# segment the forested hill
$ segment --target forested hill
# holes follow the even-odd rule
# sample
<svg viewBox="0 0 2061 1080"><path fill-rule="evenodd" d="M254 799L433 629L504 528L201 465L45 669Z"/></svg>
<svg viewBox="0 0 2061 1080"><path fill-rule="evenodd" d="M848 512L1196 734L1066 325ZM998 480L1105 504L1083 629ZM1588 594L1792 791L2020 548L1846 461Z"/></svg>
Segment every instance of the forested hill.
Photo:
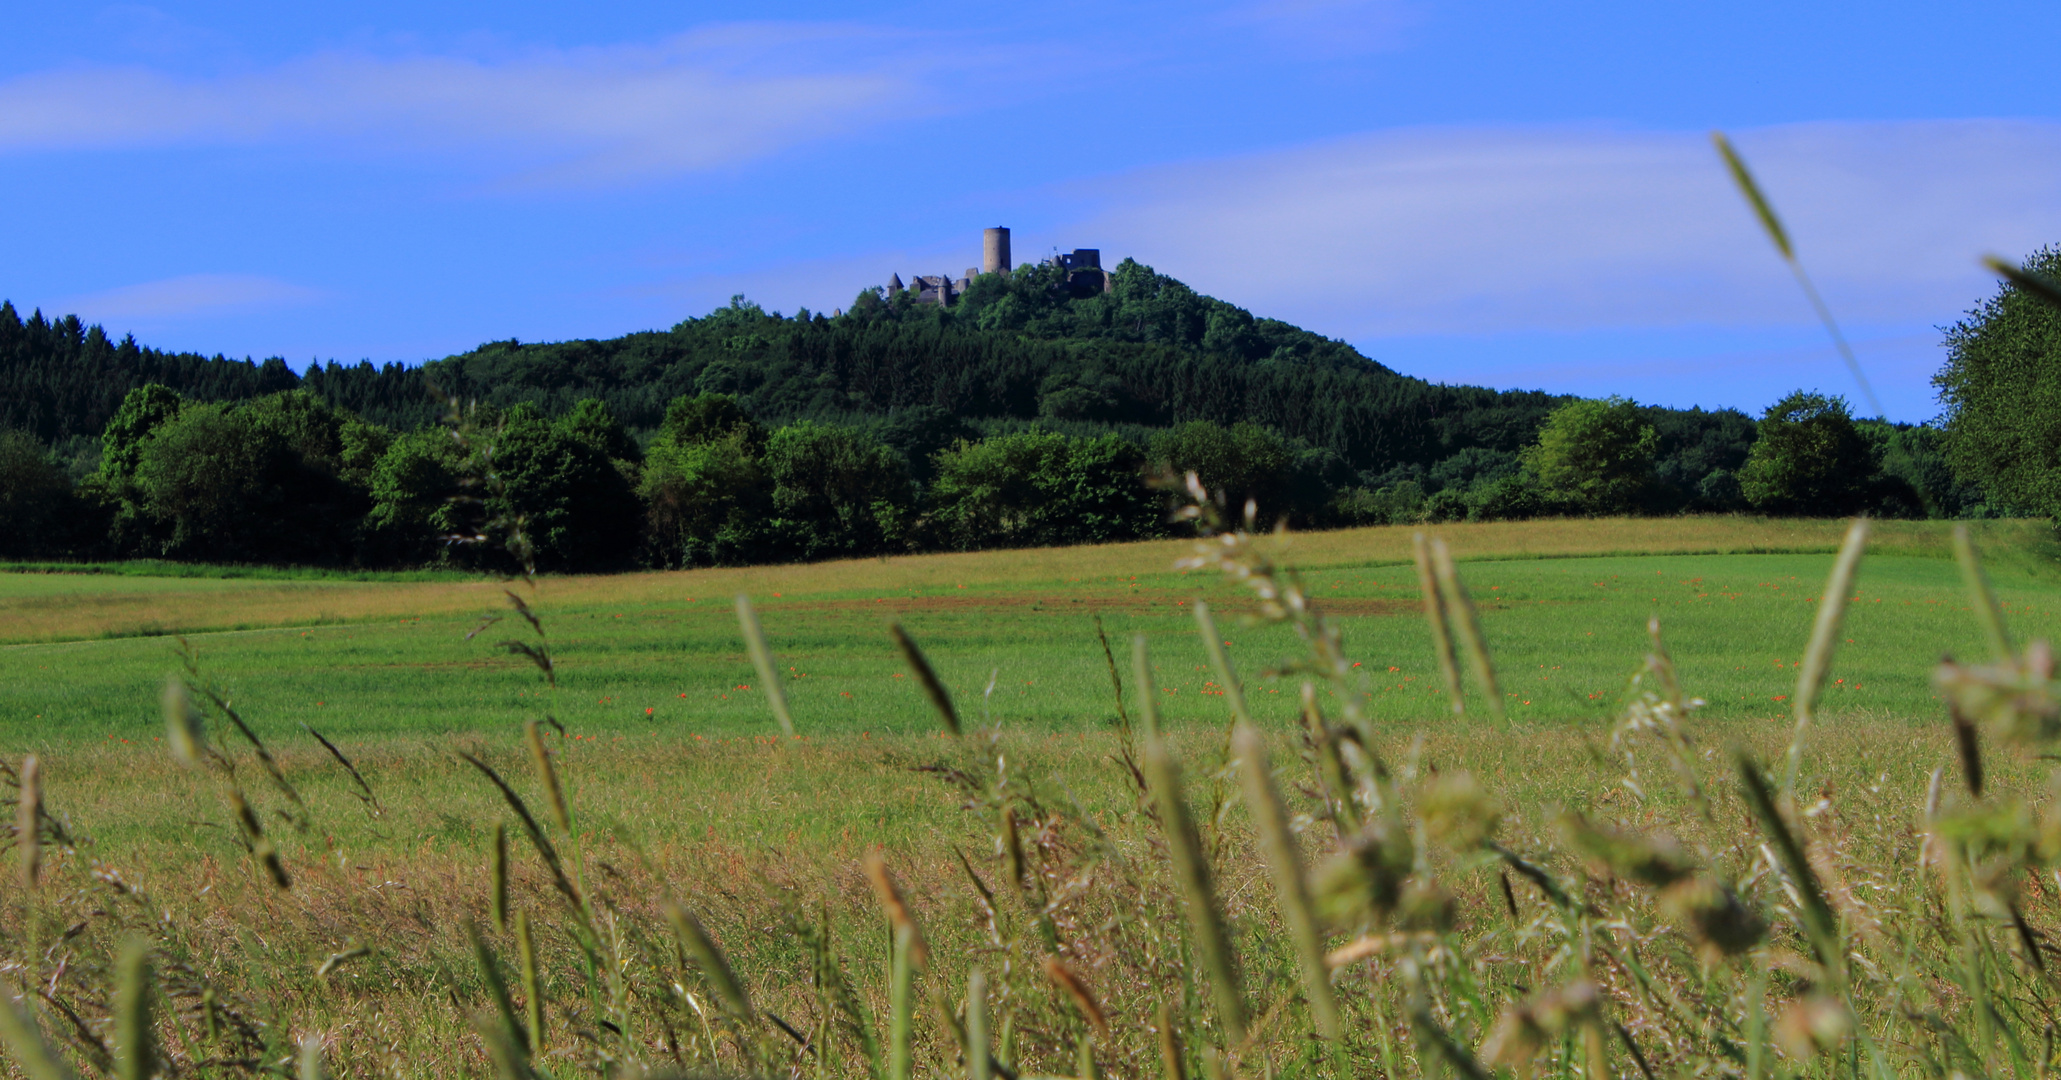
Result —
<svg viewBox="0 0 2061 1080"><path fill-rule="evenodd" d="M926 404L982 427L1041 419L1065 428L1162 427L1192 419L1251 420L1337 454L1356 471L1380 472L1403 463L1428 465L1470 446L1511 452L1529 439L1557 400L1547 395L1438 385L1396 374L1346 345L1196 293L1180 282L1127 259L1114 273L1114 290L1083 297L1066 295L1058 272L1043 265L980 278L948 310L865 292L841 315L773 316L743 301L664 331L543 345L504 340L418 367L328 364L298 376L278 359L257 363L141 349L130 339L117 344L75 319L21 321L11 306L0 308L0 426L26 428L48 442L98 433L130 388L155 381L197 400L243 399L301 385L388 428L409 430L440 415L433 389L504 406L527 401L556 416L583 398L601 398L632 429L654 430L674 398L703 391L733 392L764 423L810 418L861 422Z"/></svg>
<svg viewBox="0 0 2061 1080"><path fill-rule="evenodd" d="M139 346L132 336L112 343L100 326L86 327L74 314L49 321L37 310L24 322L10 301L0 300L0 429L23 429L52 444L79 437L96 439L131 388L154 383L176 388L184 395L200 400L241 400L299 387L302 380L278 357L259 364L189 353L168 353ZM400 365L389 365L390 377L401 375Z"/></svg>

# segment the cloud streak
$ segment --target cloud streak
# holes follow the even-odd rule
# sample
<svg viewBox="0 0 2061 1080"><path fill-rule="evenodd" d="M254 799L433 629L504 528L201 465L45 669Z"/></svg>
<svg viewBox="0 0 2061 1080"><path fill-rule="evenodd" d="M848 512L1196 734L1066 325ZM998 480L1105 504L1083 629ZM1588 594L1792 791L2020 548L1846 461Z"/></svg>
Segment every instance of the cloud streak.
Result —
<svg viewBox="0 0 2061 1080"><path fill-rule="evenodd" d="M934 63L906 36L844 25L731 25L679 36L656 45L534 51L498 60L432 55L387 57L355 52L326 52L253 73L185 79L142 67L88 67L30 74L0 83L0 153L193 146L299 144L423 155L449 161L481 156L493 165L518 167L540 183L578 185L669 176L729 166L852 129L888 115L907 119L912 109L889 104L912 97L921 75Z"/></svg>
<svg viewBox="0 0 2061 1080"><path fill-rule="evenodd" d="M150 321L234 314L291 307L320 301L328 296L323 291L265 276L241 274L191 274L60 299L52 305L54 311L77 312L85 321L100 323L122 320Z"/></svg>
<svg viewBox="0 0 2061 1080"><path fill-rule="evenodd" d="M1245 157L1165 166L1107 179L1087 193L1100 207L1077 227L1081 235L1170 269L1199 289L1346 338L1656 327L1786 325L1809 322L1812 316L1700 133L1554 127L1418 129L1380 133ZM2061 123L1972 120L1893 123L1813 123L1741 132L1737 139L1797 239L1799 251L1842 320L1885 325L1948 321L1993 287L1974 261L1985 250L2017 255L2061 237Z"/></svg>

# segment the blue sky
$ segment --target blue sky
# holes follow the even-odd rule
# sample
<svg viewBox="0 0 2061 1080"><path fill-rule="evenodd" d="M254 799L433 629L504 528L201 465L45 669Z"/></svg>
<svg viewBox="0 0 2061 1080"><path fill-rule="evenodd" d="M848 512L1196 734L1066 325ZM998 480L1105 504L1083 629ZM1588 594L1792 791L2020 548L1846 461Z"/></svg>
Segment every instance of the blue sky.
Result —
<svg viewBox="0 0 2061 1080"><path fill-rule="evenodd" d="M1715 161L1706 132L1727 129L1758 169L1893 419L1929 418L1939 327L1994 288L1975 259L2061 241L2061 83L2050 76L2061 3L1490 3L1417 0L1195 0L1185 3L814 3L708 4L360 3L27 4L0 2L12 47L0 52L0 297L93 320L162 347L265 357L418 362L492 340L613 336L703 313L738 291L778 310L837 308L890 274L957 272L978 262L982 226L1011 225L1019 259L1077 245L1135 257L1220 298L1347 340L1397 370L1431 379L1756 410L1798 386L1854 395L1851 379Z"/></svg>

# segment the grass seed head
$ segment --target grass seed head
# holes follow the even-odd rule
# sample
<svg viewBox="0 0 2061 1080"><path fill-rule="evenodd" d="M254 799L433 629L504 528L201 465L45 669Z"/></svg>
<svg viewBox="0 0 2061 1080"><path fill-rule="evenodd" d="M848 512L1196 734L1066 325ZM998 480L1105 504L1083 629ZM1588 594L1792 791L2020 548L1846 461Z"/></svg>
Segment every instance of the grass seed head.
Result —
<svg viewBox="0 0 2061 1080"><path fill-rule="evenodd" d="M1820 1053L1836 1052L1854 1031L1853 1015L1836 997L1821 993L1811 993L1791 1003L1783 1012L1774 1029L1776 1041L1797 1062L1807 1062Z"/></svg>
<svg viewBox="0 0 2061 1080"><path fill-rule="evenodd" d="M862 861L862 867L896 934L906 933L910 936L912 958L919 967L927 966L929 953L919 927L879 849L868 850Z"/></svg>
<svg viewBox="0 0 2061 1080"><path fill-rule="evenodd" d="M1747 906L1731 888L1708 879L1692 878L1676 884L1661 896L1661 910L1684 926L1705 954L1713 958L1740 955L1758 944L1765 936L1768 927L1764 918Z"/></svg>
<svg viewBox="0 0 2061 1080"><path fill-rule="evenodd" d="M1616 877L1660 888L1671 886L1689 877L1695 870L1694 862L1671 837L1645 835L1591 822L1579 813L1570 812L1562 814L1558 822L1561 834L1567 843L1596 867Z"/></svg>
<svg viewBox="0 0 2061 1080"><path fill-rule="evenodd" d="M1485 1064L1507 1066L1527 1076L1533 1059L1572 1027L1595 1025L1601 1019L1600 994L1595 984L1584 979L1539 993L1523 1003L1506 1007L1482 1047L1480 1058Z"/></svg>
<svg viewBox="0 0 2061 1080"><path fill-rule="evenodd" d="M1935 669L1934 684L1956 714L1982 724L1997 738L2028 745L2044 744L2061 735L2061 704L2053 693L2053 655L2046 641L2034 641L2021 656L1991 665L1964 665L1948 660Z"/></svg>
<svg viewBox="0 0 2061 1080"><path fill-rule="evenodd" d="M1424 785L1419 795L1418 808L1429 837L1459 851L1469 851L1479 848L1494 838L1503 814L1496 802L1470 773L1462 771L1437 775Z"/></svg>
<svg viewBox="0 0 2061 1080"><path fill-rule="evenodd" d="M1399 904L1406 880L1415 866L1415 848L1408 831L1396 822L1377 818L1343 841L1338 851L1316 869L1312 890L1318 909L1338 927L1352 927L1367 921L1385 922Z"/></svg>

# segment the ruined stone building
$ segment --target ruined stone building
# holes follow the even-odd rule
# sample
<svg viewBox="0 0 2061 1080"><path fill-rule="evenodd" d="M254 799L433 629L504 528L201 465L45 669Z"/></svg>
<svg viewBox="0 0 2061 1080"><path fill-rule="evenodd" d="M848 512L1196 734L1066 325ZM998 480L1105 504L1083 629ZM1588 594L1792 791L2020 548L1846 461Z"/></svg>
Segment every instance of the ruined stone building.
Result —
<svg viewBox="0 0 2061 1080"><path fill-rule="evenodd" d="M1012 270L1009 228L985 228L983 238L983 266L977 270L970 267L958 279L948 275L916 275L905 284L897 271L886 287L889 296L911 289L916 303L950 305L957 296L965 291L973 278L982 273L1002 273ZM1080 297L1111 291L1113 284L1111 278L1100 266L1099 249L1077 249L1070 253L1053 255L1047 262L1065 271L1064 283L1055 290Z"/></svg>

